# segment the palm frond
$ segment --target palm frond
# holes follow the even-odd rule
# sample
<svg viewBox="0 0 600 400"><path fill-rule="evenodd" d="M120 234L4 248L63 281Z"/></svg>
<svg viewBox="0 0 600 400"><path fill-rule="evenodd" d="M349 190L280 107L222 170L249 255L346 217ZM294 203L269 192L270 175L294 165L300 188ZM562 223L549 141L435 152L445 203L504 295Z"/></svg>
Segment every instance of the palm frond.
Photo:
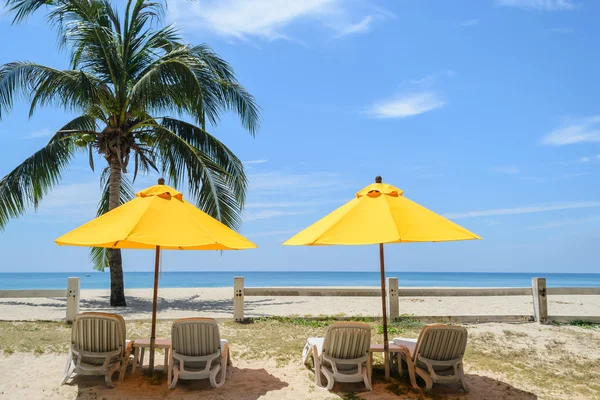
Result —
<svg viewBox="0 0 600 400"><path fill-rule="evenodd" d="M226 150L212 142L215 151L207 153L190 143L194 141L203 144L205 148L210 148L210 144L202 143L202 139L195 139L185 135L185 126L176 120L169 120L168 124L180 129L181 135L163 125L155 127L156 144L155 148L158 156L162 163L163 174L177 187L180 178L185 176L193 202L204 211L229 227L236 228L240 225L243 205L243 193L240 197L236 185L245 186L245 176L236 169L236 162L230 159L224 154L220 154L221 157L215 157L214 153L225 152ZM228 170L237 171L234 177Z"/></svg>

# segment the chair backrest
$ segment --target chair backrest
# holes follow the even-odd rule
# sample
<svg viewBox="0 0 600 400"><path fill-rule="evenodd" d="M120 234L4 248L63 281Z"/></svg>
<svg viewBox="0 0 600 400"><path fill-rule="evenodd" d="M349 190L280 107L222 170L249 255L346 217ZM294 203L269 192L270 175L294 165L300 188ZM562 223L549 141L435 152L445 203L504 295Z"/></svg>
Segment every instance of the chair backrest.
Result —
<svg viewBox="0 0 600 400"><path fill-rule="evenodd" d="M86 312L75 316L72 327L71 342L74 347L83 351L95 353L104 353L118 350L119 348L124 353L126 348L125 344L126 338L126 332L125 321L120 315L107 313L91 312Z"/></svg>
<svg viewBox="0 0 600 400"><path fill-rule="evenodd" d="M198 357L199 356L205 356L217 353L220 349L220 339L219 328L216 320L209 318L183 318L175 321L172 326L171 336L173 351L181 355Z"/></svg>
<svg viewBox="0 0 600 400"><path fill-rule="evenodd" d="M339 322L333 324L328 327L325 336L323 346L323 353L329 357L339 359L355 359L367 356L370 349L371 335L371 327L365 323Z"/></svg>
<svg viewBox="0 0 600 400"><path fill-rule="evenodd" d="M421 330L415 350L414 357L416 361L419 356L430 360L445 361L459 359L463 357L466 347L468 334L466 328L459 326L440 324L433 324L427 326Z"/></svg>

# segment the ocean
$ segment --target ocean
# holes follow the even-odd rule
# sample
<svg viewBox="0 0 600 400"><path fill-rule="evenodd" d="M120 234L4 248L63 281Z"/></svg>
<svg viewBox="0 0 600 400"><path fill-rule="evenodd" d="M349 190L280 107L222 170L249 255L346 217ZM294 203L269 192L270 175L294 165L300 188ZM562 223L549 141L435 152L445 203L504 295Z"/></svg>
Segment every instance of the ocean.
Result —
<svg viewBox="0 0 600 400"><path fill-rule="evenodd" d="M380 283L379 272L301 272L293 271L247 272L163 272L159 281L159 287L166 288L211 287L233 287L233 276L245 276L245 287L308 286L378 286ZM600 274L563 274L541 273L467 273L445 272L391 272L386 275L399 278L399 286L426 287L531 287L531 277L546 277L548 287L600 287ZM19 289L66 289L67 277L81 277L81 289L108 289L110 285L109 271L103 273L99 272L47 273L0 273L0 290ZM153 272L124 272L125 288L151 288L153 284Z"/></svg>

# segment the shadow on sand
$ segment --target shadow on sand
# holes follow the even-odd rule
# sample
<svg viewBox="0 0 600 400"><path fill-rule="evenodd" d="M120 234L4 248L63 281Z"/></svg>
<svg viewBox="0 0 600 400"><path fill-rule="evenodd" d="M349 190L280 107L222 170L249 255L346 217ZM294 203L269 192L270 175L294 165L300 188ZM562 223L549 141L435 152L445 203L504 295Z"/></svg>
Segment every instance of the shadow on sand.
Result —
<svg viewBox="0 0 600 400"><path fill-rule="evenodd" d="M69 384L78 387L78 394L77 399L104 399L108 400L125 399L220 399L234 399L241 398L251 400L256 400L270 392L281 390L289 385L263 369L239 368L235 367L231 368L224 386L219 388L212 388L207 379L190 381L180 380L175 390L168 390L166 379L162 370L157 370L153 379L148 377L138 370L134 375L129 371L124 381L116 384L114 388L110 389L105 386L102 377L86 376L76 376ZM118 379L118 374L114 374L113 380Z"/></svg>

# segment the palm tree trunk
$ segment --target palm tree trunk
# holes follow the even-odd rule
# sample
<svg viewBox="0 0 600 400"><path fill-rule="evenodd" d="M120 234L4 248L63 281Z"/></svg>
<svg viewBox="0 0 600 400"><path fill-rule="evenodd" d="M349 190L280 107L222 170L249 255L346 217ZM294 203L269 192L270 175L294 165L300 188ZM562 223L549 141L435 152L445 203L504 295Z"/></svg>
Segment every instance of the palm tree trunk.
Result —
<svg viewBox="0 0 600 400"><path fill-rule="evenodd" d="M114 307L126 307L126 302L124 291L124 286L122 262L121 249L108 249L108 255L109 267L110 271L111 289L110 305ZM109 204L108 211L112 210L120 205L120 197L122 174L121 167L117 156L111 156L109 162L110 171L109 180Z"/></svg>

